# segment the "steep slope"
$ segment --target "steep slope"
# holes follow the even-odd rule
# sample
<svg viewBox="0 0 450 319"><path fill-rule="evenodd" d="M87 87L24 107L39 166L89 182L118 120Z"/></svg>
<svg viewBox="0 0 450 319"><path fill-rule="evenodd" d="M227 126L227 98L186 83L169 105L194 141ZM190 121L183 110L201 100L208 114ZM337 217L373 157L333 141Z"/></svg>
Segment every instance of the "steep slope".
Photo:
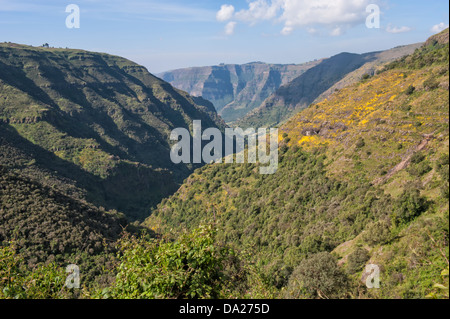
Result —
<svg viewBox="0 0 450 319"><path fill-rule="evenodd" d="M209 102L200 99L196 99L153 76L143 67L120 57L78 50L38 48L8 43L0 45L0 129L4 142L14 145L26 154L44 154L50 161L44 161L40 158L34 158L42 171L53 171L55 166L59 168L57 175L70 179L79 188L86 192L86 197L97 205L124 212L131 219L144 218L148 213L148 209L176 190L177 186L190 172L190 167L172 164L170 160L170 132L177 127L189 128L194 120L202 120L205 126L224 128L224 124ZM45 182L45 177L38 182Z"/></svg>
<svg viewBox="0 0 450 319"><path fill-rule="evenodd" d="M300 112L280 128L280 167L275 175L259 175L257 165L210 165L196 171L185 183L176 194L163 202L145 223L147 227L161 231L190 228L203 223L214 223L218 227L221 240L245 252L266 276L267 282L278 288L281 297L296 298L320 297L423 298L433 290L433 285L441 281L441 271L448 268L448 245L449 97L448 93L449 73L448 29L445 41L430 41L413 54L387 65L382 72L335 93L327 99ZM382 290L368 290L361 281L366 263L380 266ZM328 280L323 283L322 271Z"/></svg>
<svg viewBox="0 0 450 319"><path fill-rule="evenodd" d="M242 127L252 127L275 126L283 122L297 112L307 107L314 102L319 102L337 90L354 83L358 81L365 75L373 75L381 65L411 53L421 45L419 44L400 47L385 51L362 54L358 54L342 53L325 60L302 75L287 84L282 86L256 109L236 124Z"/></svg>
<svg viewBox="0 0 450 319"><path fill-rule="evenodd" d="M194 96L200 96L212 102L221 116L228 122L233 122L241 118L259 105L282 85L289 82L303 73L310 68L318 64L319 60L313 62L297 65L281 65L269 64L258 62L241 65L225 65L202 67L197 67L170 71L158 75L164 80L172 84L173 86L185 91Z"/></svg>

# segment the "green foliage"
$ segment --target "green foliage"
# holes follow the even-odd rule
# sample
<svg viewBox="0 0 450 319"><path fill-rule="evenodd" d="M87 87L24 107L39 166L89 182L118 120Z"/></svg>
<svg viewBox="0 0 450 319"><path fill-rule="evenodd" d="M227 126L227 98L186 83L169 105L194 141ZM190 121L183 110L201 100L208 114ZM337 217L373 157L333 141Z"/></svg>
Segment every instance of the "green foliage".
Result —
<svg viewBox="0 0 450 319"><path fill-rule="evenodd" d="M355 250L355 251L348 256L348 260L347 269L349 273L349 274L353 274L357 272L362 270L366 263L370 258L370 256L367 250L363 248L359 247Z"/></svg>
<svg viewBox="0 0 450 319"><path fill-rule="evenodd" d="M443 198L448 201L449 197L449 154L442 154L436 164L436 169L441 177L441 178L443 182L441 188L441 192L442 198Z"/></svg>
<svg viewBox="0 0 450 319"><path fill-rule="evenodd" d="M128 235L117 241L126 222L117 210L126 212L129 218L138 219L149 214L149 208L175 190L175 181L181 181L194 167L173 167L167 159L169 146L168 133L172 127L185 127L194 118L219 126L211 105L167 86L140 67L124 59L80 51L27 48L13 49L7 45L0 45L0 64L0 92L5 99L0 99L0 255L0 298L278 298L341 298L358 296L350 292L360 280L357 274L369 257L383 268L383 290L376 295L363 290L364 297L421 298L432 292L440 297L437 282L448 288L440 274L448 265L448 154L442 154L440 147L448 142L448 113L438 109L448 107L448 98L441 88L448 63L448 44L432 41L411 56L396 62L391 77L377 76L355 86L354 90L386 79L386 91L393 80L412 84L413 73L421 74L425 86L408 95L401 90L385 93L390 102L378 104L374 120L361 121L351 109L344 125L334 125L319 103L309 111L322 115L320 131L313 148L300 148L294 131L282 136L278 172L273 175L259 175L259 164L231 165L210 165L196 170L175 195L166 199L155 209L144 225L165 237ZM82 269L84 288L77 296L63 289L64 266L75 262ZM396 172L392 169L432 132L435 136L424 149L413 156L407 168ZM333 145L316 142L338 133L344 131L340 142ZM291 112L288 108L274 108L273 119L278 121ZM430 119L430 111L445 115L435 127ZM348 114L332 103L332 108L339 121ZM401 138L393 140L385 137L397 132L401 124ZM134 222L126 229L137 233L142 227ZM375 180L371 172L385 171L385 177ZM24 61L32 67L17 67L16 61ZM305 122L314 123L304 112ZM212 222L216 227L199 227ZM353 135L353 125L361 128ZM378 99L383 92L375 90ZM185 229L197 229L186 234Z"/></svg>
<svg viewBox="0 0 450 319"><path fill-rule="evenodd" d="M185 165L174 165L170 159L170 130L181 127L189 129L193 120L201 120L204 127L217 127L223 129L226 125L219 117L211 104L203 99L190 97L187 93L175 89L167 83L152 75L143 67L123 58L106 54L66 49L47 49L6 43L0 45L0 139L6 136L7 143L27 153L36 154L38 169L53 172L57 163L58 173L84 190L84 197L96 204L123 212L133 221L146 219L150 208L175 191L178 184L192 172L192 167ZM43 182L42 176L38 181ZM43 160L43 153L47 160Z"/></svg>
<svg viewBox="0 0 450 319"><path fill-rule="evenodd" d="M289 281L289 284L286 290L286 298L319 298L332 299L344 297L348 290L348 279L344 272L337 266L337 259L329 253L323 252L314 255L309 258L302 261L298 267L296 267Z"/></svg>
<svg viewBox="0 0 450 319"><path fill-rule="evenodd" d="M434 285L433 287L435 290L427 296L427 298L432 299L449 299L449 269L447 268L442 271L441 275L444 282L443 284L439 283Z"/></svg>
<svg viewBox="0 0 450 319"><path fill-rule="evenodd" d="M215 244L213 227L209 226L200 228L174 242L152 241L145 238L123 238L120 243L121 254L119 258L120 263L115 284L104 292L105 297L122 299L185 298L195 299L200 298L217 298L223 288L224 282L223 264L226 257L234 253L225 247L221 247Z"/></svg>
<svg viewBox="0 0 450 319"><path fill-rule="evenodd" d="M419 189L406 189L396 202L394 208L393 218L396 225L407 224L409 223L426 211L429 205L426 198L422 197Z"/></svg>
<svg viewBox="0 0 450 319"><path fill-rule="evenodd" d="M390 240L391 236L390 226L389 222L384 220L380 220L372 223L368 225L363 235L363 240L372 246L379 244L384 244Z"/></svg>
<svg viewBox="0 0 450 319"><path fill-rule="evenodd" d="M448 42L446 43L429 42L421 48L416 50L413 55L406 56L389 64L384 67L383 71L385 71L397 68L420 69L431 66L436 65L449 64L449 47Z"/></svg>
<svg viewBox="0 0 450 319"><path fill-rule="evenodd" d="M405 92L406 95L410 95L414 93L416 89L414 86L410 85Z"/></svg>
<svg viewBox="0 0 450 319"><path fill-rule="evenodd" d="M440 83L433 77L432 77L428 79L423 83L424 88L427 90L434 90L438 88Z"/></svg>
<svg viewBox="0 0 450 319"><path fill-rule="evenodd" d="M13 240L22 257L30 267L35 267L42 263L48 263L55 262L60 264L69 261L85 267L90 271L85 273L85 277L90 280L94 279L99 273L104 261L99 257L112 248L107 242L114 242L119 236L125 221L112 213L95 207L90 204L64 196L59 192L10 173L0 166L0 221L2 226L0 230L0 242L7 242Z"/></svg>
<svg viewBox="0 0 450 319"><path fill-rule="evenodd" d="M22 256L17 254L13 244L0 247L0 299L51 299L66 298L70 295L64 287L66 276L63 268L59 267L54 263L47 265L42 265L31 270L24 266L24 261Z"/></svg>

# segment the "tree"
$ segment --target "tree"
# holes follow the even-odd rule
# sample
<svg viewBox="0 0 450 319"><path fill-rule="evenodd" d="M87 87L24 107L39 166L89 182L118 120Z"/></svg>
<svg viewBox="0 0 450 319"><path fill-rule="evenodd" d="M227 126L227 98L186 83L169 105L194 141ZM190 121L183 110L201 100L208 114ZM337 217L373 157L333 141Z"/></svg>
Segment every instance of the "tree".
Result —
<svg viewBox="0 0 450 319"><path fill-rule="evenodd" d="M302 297L309 298L318 298L333 299L343 297L343 293L348 286L348 279L344 272L338 267L336 257L327 252L322 252L314 255L309 258L302 261L299 266L295 269L290 278L286 293L286 297L291 298L298 298Z"/></svg>
<svg viewBox="0 0 450 319"><path fill-rule="evenodd" d="M205 226L198 229L189 234L183 235L179 240L172 242L149 240L144 237L136 238L128 236L123 238L119 246L122 251L115 284L110 288L103 291L102 298L127 299L138 299L173 298L180 299L217 298L225 283L223 268L225 258L234 253L227 248L216 245L215 240L215 231L212 226Z"/></svg>

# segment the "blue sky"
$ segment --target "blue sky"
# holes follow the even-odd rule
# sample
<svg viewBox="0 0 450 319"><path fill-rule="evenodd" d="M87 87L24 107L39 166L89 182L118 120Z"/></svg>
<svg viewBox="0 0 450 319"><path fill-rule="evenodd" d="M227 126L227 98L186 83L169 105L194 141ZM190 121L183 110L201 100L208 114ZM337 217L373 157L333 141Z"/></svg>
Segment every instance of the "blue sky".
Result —
<svg viewBox="0 0 450 319"><path fill-rule="evenodd" d="M145 66L153 73L184 67L260 61L272 63L300 63L334 55L344 51L359 53L388 49L400 45L425 41L431 35L449 25L449 5L447 0L408 1L404 0L201 0L27 0L0 0L0 42L6 41L37 46L46 42L55 47L68 47L109 53L123 56ZM366 6L374 3L381 9L380 28L366 28ZM68 4L77 4L80 9L80 28L67 29L65 21L68 15L65 11Z"/></svg>

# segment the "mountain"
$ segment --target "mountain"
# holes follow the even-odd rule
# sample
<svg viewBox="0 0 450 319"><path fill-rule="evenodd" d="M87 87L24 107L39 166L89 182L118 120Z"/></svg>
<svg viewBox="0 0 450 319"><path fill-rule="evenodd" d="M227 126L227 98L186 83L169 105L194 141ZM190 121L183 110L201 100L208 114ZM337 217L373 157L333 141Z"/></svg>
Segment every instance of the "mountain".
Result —
<svg viewBox="0 0 450 319"><path fill-rule="evenodd" d="M29 162L16 160L12 157L3 158L9 163L0 163L14 173L23 175L44 185L57 184L96 205L122 212L131 220L146 218L151 207L176 190L179 183L190 174L192 167L173 164L170 159L170 132L177 127L191 128L193 120L202 120L205 126L224 129L225 125L209 102L199 98L192 97L149 73L145 68L123 58L106 54L67 49L39 48L3 42L0 46L0 138L3 147L9 147L11 156L21 153Z"/></svg>
<svg viewBox="0 0 450 319"><path fill-rule="evenodd" d="M258 164L212 164L196 170L173 196L164 200L143 224L160 233L175 233L210 223L218 228L218 241L241 251L247 263L254 265L262 274L264 286L276 290L275 297L286 298L423 298L432 293L438 293L434 285L443 282L448 271L449 166L449 50L448 30L433 37L413 53L389 63L375 74L335 92L326 99L299 112L280 127L279 168L274 175L259 175ZM369 264L376 265L380 271L381 289L366 289L365 266ZM344 61L355 61L354 68L369 57L344 54L335 58ZM345 71L345 66L334 66Z"/></svg>
<svg viewBox="0 0 450 319"><path fill-rule="evenodd" d="M162 79L170 83L175 87L185 91L194 96L200 96L212 102L221 116L228 122L233 122L242 117L259 105L282 85L287 83L319 63L319 61L316 61L298 65L293 64L289 65L265 64L267 63L257 62L240 65L233 64L229 65L224 64L217 66L197 67L175 70L158 74Z"/></svg>
<svg viewBox="0 0 450 319"><path fill-rule="evenodd" d="M324 60L316 66L308 70L303 74L281 87L269 97L258 107L236 124L241 127L261 127L265 126L270 127L282 123L298 111L304 109L314 102L318 102L324 99L335 91L358 81L365 75L373 75L383 64L414 52L422 44L415 44L411 45L398 47L387 51L360 54L342 53Z"/></svg>

